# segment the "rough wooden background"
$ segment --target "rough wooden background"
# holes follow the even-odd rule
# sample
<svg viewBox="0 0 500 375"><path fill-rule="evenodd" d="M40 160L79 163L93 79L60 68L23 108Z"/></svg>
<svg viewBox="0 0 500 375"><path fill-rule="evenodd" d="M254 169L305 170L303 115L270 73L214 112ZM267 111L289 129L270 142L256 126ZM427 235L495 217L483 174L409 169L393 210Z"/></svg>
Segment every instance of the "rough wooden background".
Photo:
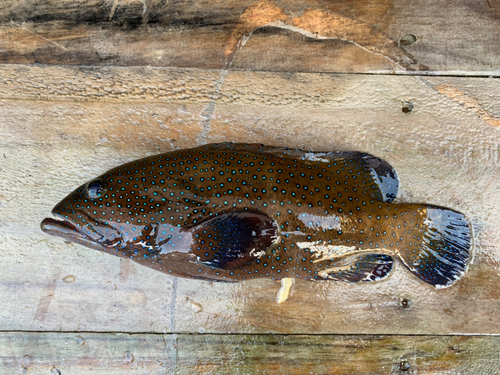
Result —
<svg viewBox="0 0 500 375"><path fill-rule="evenodd" d="M319 2L226 1L184 2L178 1L62 0L38 2L6 0L0 3L0 132L0 374L17 374L308 373L500 374L500 79L500 4L499 0L453 2L384 0ZM317 150L357 150L373 153L394 165L401 179L400 201L433 203L461 210L471 218L475 233L474 261L466 277L450 289L436 290L419 282L400 266L386 281L361 285L296 282L289 300L279 305L275 302L279 285L267 279L229 285L173 278L125 260L119 259L42 234L38 225L60 199L76 186L118 164L155 153L220 141L256 142Z"/></svg>

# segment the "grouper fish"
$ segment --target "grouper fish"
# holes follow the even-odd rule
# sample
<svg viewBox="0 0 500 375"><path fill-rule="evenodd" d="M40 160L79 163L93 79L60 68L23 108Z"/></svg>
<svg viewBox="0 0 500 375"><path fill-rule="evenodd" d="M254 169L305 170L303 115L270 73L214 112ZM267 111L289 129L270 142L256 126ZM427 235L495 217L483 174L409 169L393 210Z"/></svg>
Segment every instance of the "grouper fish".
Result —
<svg viewBox="0 0 500 375"><path fill-rule="evenodd" d="M338 280L349 282L369 282L383 279L389 275L396 259L421 280L438 288L448 287L464 275L471 258L472 235L470 223L462 213L444 207L422 204L392 203L398 193L399 181L395 170L386 162L374 156L359 152L316 152L251 144L222 143L175 151L149 157L119 166L82 185L55 206L51 213L59 219L45 218L41 224L43 231L85 246L134 261L169 275L199 279L234 282L259 278L298 278L311 281Z"/></svg>

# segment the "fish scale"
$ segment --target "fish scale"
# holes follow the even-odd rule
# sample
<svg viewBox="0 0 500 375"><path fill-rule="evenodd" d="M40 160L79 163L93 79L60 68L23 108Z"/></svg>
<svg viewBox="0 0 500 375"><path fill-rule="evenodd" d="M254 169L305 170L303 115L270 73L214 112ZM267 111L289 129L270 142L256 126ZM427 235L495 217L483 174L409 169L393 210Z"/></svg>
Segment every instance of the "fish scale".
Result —
<svg viewBox="0 0 500 375"><path fill-rule="evenodd" d="M388 277L396 258L422 280L437 287L450 286L465 273L469 262L472 242L470 224L463 214L443 207L415 204L396 204L391 201L396 197L399 183L396 173L389 164L371 155L357 152L315 152L259 145L223 143L203 146L149 157L117 167L79 187L53 209L52 213L64 221L45 219L42 223L42 230L89 247L133 260L160 271L176 276L223 281L237 281L265 277L277 280L288 276L308 280L374 281Z"/></svg>

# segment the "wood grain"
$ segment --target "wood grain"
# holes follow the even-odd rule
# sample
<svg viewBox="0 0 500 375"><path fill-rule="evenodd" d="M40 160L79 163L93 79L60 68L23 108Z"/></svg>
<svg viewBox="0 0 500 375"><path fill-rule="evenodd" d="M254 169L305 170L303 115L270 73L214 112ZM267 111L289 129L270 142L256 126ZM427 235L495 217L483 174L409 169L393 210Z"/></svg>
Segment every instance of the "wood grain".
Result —
<svg viewBox="0 0 500 375"><path fill-rule="evenodd" d="M404 73L411 70L452 73L458 75L478 74L499 76L500 66L500 5L498 1L473 1L455 2L446 6L439 0L421 0L409 2L402 0L344 0L333 2L313 0L306 3L299 1L256 0L252 2L237 0L225 1L215 0L200 2L145 0L59 0L39 3L36 7L28 0L4 0L0 6L0 63L33 63L54 64L183 67L217 69L225 68L249 70L323 72L395 72ZM407 35L416 37L416 43L409 43Z"/></svg>
<svg viewBox="0 0 500 375"><path fill-rule="evenodd" d="M500 136L500 79L500 35L500 0L446 2L435 0L279 0L206 0L202 1L156 0L2 0L0 10L0 374L285 374L500 374ZM173 278L134 263L45 235L38 226L54 205L77 185L117 165L147 155L221 141L252 142L316 150L356 150L372 153L392 163L401 179L400 201L432 203L458 209L472 220L474 231L474 260L466 276L450 289L436 290L420 282L400 265L386 281L361 285L330 282L295 282L287 300L279 305L276 300L280 285L268 279L229 284Z"/></svg>
<svg viewBox="0 0 500 375"><path fill-rule="evenodd" d="M161 68L100 68L0 65L0 250L0 325L6 330L189 333L230 333L451 334L500 334L500 295L498 291L500 256L500 128L496 125L500 115L500 83L497 79L479 78L349 75L298 73L270 73ZM425 285L399 266L386 282L358 285L332 282L316 283L296 282L288 301L280 304L275 303L279 285L269 280L226 284L172 278L142 266L41 234L38 223L50 214L51 208L74 187L116 165L143 156L205 143L225 141L254 142L318 150L358 150L372 153L390 162L400 174L402 201L434 203L461 210L471 218L475 232L475 258L466 277L450 289L437 290ZM413 110L407 114L402 111L404 102L413 102Z"/></svg>
<svg viewBox="0 0 500 375"><path fill-rule="evenodd" d="M416 336L409 338L405 336L391 336L273 335L185 335L90 333L35 333L3 332L0 336L0 347L4 348L0 357L0 363L5 374L157 374L226 374L230 373L245 374L402 374L496 374L500 371L498 353L500 338L496 337Z"/></svg>

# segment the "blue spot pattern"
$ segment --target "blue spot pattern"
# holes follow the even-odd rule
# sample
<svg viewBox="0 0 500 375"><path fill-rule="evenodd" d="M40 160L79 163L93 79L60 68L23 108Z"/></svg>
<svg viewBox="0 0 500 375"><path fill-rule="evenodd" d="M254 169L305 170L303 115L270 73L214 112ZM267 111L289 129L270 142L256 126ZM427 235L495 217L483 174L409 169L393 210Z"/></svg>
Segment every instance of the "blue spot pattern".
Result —
<svg viewBox="0 0 500 375"><path fill-rule="evenodd" d="M421 280L437 287L447 287L463 276L470 261L472 241L470 223L463 214L446 208L419 204L398 204L393 202L398 192L399 182L396 172L388 163L371 155L358 152L314 152L252 144L221 143L202 146L149 157L119 166L79 187L53 208L52 212L59 220L48 218L42 222L42 229L46 232L101 251L128 258L162 272L177 276L231 282L264 277L279 280L285 276L310 280L340 280L349 282L374 281L388 277L396 258Z"/></svg>

